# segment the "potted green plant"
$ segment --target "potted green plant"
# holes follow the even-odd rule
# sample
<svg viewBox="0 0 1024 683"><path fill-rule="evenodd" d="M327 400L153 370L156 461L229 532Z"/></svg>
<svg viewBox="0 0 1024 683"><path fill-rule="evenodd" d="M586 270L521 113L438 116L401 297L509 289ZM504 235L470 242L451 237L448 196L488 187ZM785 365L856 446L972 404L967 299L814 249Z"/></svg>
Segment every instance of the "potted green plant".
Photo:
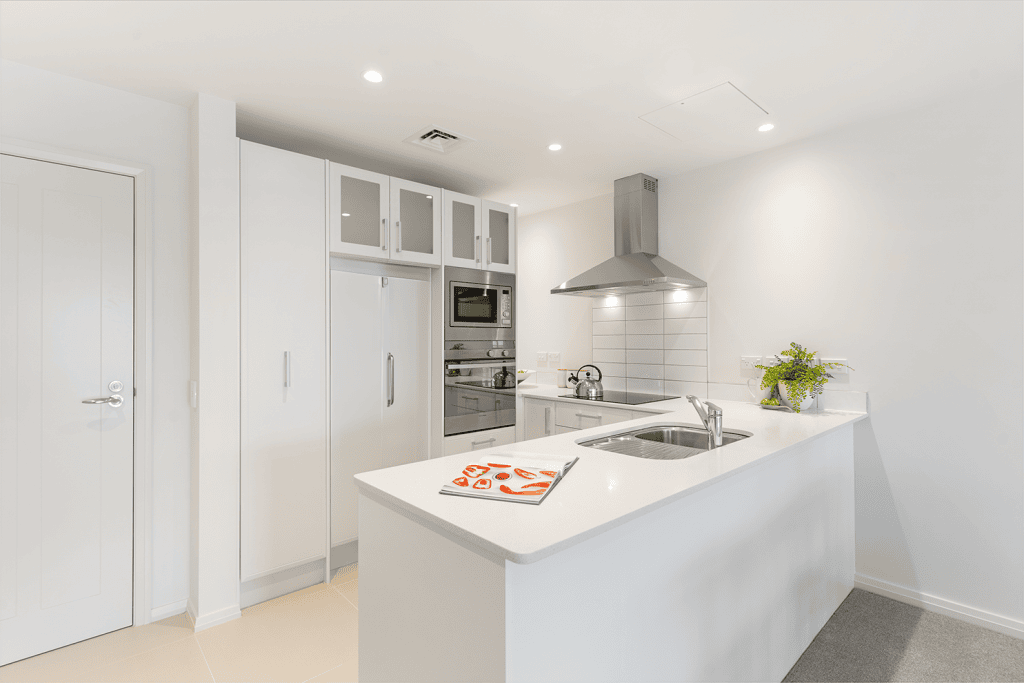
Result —
<svg viewBox="0 0 1024 683"><path fill-rule="evenodd" d="M772 365L755 365L764 371L760 388L773 390L771 396L760 402L765 405L779 405L779 399L798 413L810 407L812 400L821 393L829 379L834 377L828 371L842 366L849 367L841 363L822 363L815 360L816 352L809 352L796 342L776 356L777 363Z"/></svg>

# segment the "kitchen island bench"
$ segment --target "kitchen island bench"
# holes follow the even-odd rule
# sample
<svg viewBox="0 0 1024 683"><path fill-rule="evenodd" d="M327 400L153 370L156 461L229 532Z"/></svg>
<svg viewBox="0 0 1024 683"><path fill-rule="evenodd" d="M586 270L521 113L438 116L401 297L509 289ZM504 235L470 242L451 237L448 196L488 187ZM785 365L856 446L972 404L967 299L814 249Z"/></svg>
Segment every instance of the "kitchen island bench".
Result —
<svg viewBox="0 0 1024 683"><path fill-rule="evenodd" d="M580 446L579 442L648 424L700 424L691 405L678 400L656 405L670 413L357 475L359 493L360 583L360 681L559 681L780 680L853 587L854 564L853 423L867 416L861 413L792 414L763 410L752 404L722 401L725 429L750 432L751 438L681 460L647 460ZM478 457L509 457L539 455L580 460L540 506L440 495L438 490Z"/></svg>

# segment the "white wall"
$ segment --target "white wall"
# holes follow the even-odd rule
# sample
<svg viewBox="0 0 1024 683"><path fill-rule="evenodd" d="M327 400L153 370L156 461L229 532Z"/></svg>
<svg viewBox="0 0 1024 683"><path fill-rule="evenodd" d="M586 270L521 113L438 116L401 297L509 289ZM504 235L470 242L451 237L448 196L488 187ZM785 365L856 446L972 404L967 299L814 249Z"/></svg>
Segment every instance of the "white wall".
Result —
<svg viewBox="0 0 1024 683"><path fill-rule="evenodd" d="M188 111L183 107L3 60L0 64L0 132L1 136L147 166L152 170L149 201L153 231L153 358L152 565L153 569L151 604L156 612L162 606L183 604L188 594L189 493L189 421L187 395L188 363L188 281L187 248L188 195Z"/></svg>
<svg viewBox="0 0 1024 683"><path fill-rule="evenodd" d="M871 418L857 427L857 564L858 574L1017 622L1024 619L1024 437L1022 389L1024 370L1022 164L1022 94L1020 80L1004 89L858 125L660 182L661 255L708 281L711 288L709 366L710 382L741 382L739 356L776 353L795 340L827 356L847 358L855 369L847 388L869 392Z"/></svg>
<svg viewBox="0 0 1024 683"><path fill-rule="evenodd" d="M592 303L589 298L549 294L552 288L614 255L613 228L613 196L608 194L557 209L519 217L517 224L517 365L521 368L538 369L539 373L533 380L555 384L555 370L560 367L574 369L592 361ZM561 353L561 363L537 363L538 351Z"/></svg>

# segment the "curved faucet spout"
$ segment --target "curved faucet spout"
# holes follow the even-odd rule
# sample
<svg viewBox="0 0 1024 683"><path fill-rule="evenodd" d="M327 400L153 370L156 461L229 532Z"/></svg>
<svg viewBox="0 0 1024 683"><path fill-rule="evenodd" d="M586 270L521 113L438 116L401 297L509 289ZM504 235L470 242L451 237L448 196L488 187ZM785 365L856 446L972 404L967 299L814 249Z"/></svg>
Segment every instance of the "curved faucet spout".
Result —
<svg viewBox="0 0 1024 683"><path fill-rule="evenodd" d="M707 402L706 404L694 395L687 395L686 397L693 405L702 421L706 430L709 432L709 444L712 448L722 446L723 435L722 437L723 412L722 409L713 403Z"/></svg>

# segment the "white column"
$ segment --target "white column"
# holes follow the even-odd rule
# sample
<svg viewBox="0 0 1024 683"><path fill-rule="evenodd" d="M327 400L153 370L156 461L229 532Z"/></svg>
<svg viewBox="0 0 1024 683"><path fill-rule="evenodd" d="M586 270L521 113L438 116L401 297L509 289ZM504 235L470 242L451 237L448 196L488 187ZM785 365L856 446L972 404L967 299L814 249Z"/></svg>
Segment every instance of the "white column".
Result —
<svg viewBox="0 0 1024 683"><path fill-rule="evenodd" d="M190 108L191 213L190 228L190 319L191 381L196 392L192 412L191 485L191 537L189 609L197 631L239 617L239 478L240 456L239 356L240 340L239 316L240 296L239 263L239 165L234 103L200 93Z"/></svg>

